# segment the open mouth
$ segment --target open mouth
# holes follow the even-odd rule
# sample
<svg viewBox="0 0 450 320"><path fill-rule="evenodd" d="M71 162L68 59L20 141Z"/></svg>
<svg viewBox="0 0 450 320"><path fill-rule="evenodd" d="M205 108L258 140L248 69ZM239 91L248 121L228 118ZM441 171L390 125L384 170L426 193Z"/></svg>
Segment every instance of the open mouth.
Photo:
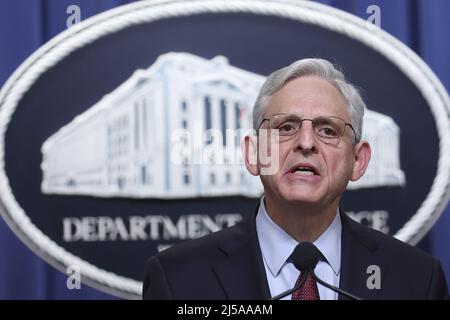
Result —
<svg viewBox="0 0 450 320"><path fill-rule="evenodd" d="M319 176L319 174L317 170L314 166L305 164L300 164L302 165L297 165L292 168L289 172L297 175L306 176Z"/></svg>

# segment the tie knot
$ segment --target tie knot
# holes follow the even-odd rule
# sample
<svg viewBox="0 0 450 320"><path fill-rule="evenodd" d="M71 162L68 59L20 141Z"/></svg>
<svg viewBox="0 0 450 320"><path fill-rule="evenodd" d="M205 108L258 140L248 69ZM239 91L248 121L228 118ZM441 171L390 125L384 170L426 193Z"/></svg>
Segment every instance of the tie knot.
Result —
<svg viewBox="0 0 450 320"><path fill-rule="evenodd" d="M326 261L323 255L320 251L314 244L307 242L303 242L298 244L291 254L290 258L295 267L302 272L306 270L310 270L314 269L319 260Z"/></svg>

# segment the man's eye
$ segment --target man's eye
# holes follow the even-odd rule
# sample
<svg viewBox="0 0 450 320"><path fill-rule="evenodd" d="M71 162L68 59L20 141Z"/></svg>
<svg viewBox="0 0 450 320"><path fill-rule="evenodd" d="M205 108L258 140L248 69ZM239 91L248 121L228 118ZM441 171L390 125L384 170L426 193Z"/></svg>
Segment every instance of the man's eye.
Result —
<svg viewBox="0 0 450 320"><path fill-rule="evenodd" d="M334 137L338 136L337 132L338 131L331 127L320 127L318 131L321 135L329 137Z"/></svg>
<svg viewBox="0 0 450 320"><path fill-rule="evenodd" d="M291 123L282 123L278 128L278 129L280 132L281 133L290 133L295 131L296 127Z"/></svg>

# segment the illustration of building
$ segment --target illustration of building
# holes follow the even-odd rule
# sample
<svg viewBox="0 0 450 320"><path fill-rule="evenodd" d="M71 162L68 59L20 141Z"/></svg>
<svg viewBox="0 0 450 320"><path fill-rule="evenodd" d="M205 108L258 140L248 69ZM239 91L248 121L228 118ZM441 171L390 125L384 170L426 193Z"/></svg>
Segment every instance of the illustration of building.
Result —
<svg viewBox="0 0 450 320"><path fill-rule="evenodd" d="M237 195L256 197L261 195L263 189L258 177L250 176L242 162L239 142L244 134L239 132L253 128L251 116L254 102L265 77L230 65L225 57L219 56L209 60L191 54L171 52L160 56L152 66L145 70L138 70L120 86L59 130L46 140L42 147L43 160L41 166L43 173L42 192L47 194L88 195L102 197L161 198L183 198ZM404 175L399 166L399 130L391 118L368 110L365 118L364 131L375 151L366 175L358 182L349 184L349 188L357 188L404 184ZM231 151L220 154L220 149Z"/></svg>
<svg viewBox="0 0 450 320"><path fill-rule="evenodd" d="M368 168L362 178L357 181L348 183L348 189L354 189L385 186L404 186L406 182L404 173L400 168L400 129L390 117L371 110L366 109L363 124L363 139L369 141L372 151L371 157Z"/></svg>

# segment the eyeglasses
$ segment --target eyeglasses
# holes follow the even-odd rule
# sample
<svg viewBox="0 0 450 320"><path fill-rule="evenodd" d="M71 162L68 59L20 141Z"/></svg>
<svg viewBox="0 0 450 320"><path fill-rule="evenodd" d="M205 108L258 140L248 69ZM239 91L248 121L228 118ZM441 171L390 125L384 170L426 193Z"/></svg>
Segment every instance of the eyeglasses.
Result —
<svg viewBox="0 0 450 320"><path fill-rule="evenodd" d="M316 135L324 141L328 143L332 143L337 144L344 135L346 127L349 126L354 135L354 142L356 145L356 134L352 125L341 118L333 116L320 116L313 119L303 119L299 116L295 114L289 114L281 113L272 115L268 118L263 119L258 128L259 130L264 121L268 121L270 131L280 136L291 136L296 134L302 125L303 121L311 121L313 129Z"/></svg>

